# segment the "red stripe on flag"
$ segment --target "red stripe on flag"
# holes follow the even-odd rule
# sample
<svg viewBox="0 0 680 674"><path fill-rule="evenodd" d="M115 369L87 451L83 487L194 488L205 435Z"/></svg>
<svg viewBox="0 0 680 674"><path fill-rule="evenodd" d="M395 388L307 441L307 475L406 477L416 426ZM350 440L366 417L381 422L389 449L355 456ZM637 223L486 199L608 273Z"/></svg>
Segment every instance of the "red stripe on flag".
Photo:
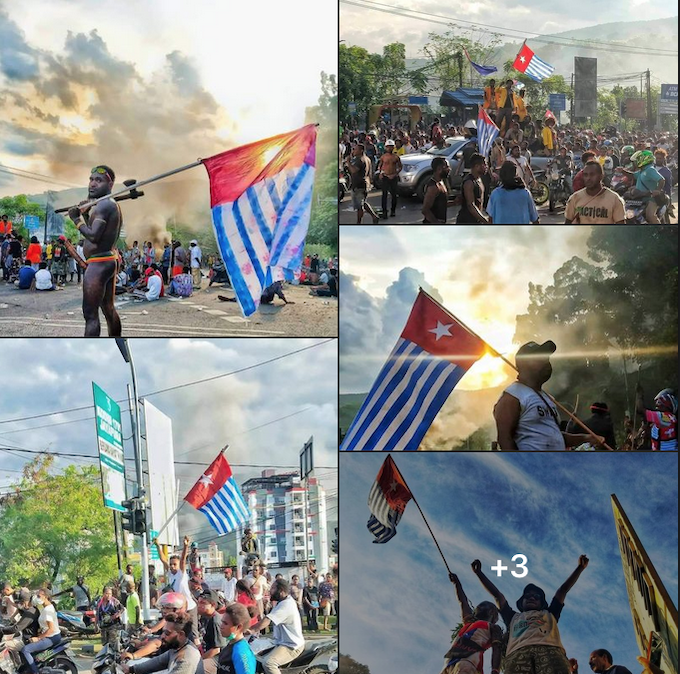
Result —
<svg viewBox="0 0 680 674"><path fill-rule="evenodd" d="M395 511L403 512L408 502L412 497L411 493L392 458L388 456L381 468L378 474L376 481L379 485L390 507Z"/></svg>
<svg viewBox="0 0 680 674"><path fill-rule="evenodd" d="M206 503L211 500L214 496L224 485L232 475L232 471L226 458L220 453L185 497L184 500L197 509L201 508Z"/></svg>
<svg viewBox="0 0 680 674"><path fill-rule="evenodd" d="M297 168L304 163L314 166L315 156L316 125L312 124L297 130L236 148L203 160L210 179L211 208L217 205L235 201L252 185L266 178L274 176L284 170ZM275 156L268 158L265 153L276 150Z"/></svg>
<svg viewBox="0 0 680 674"><path fill-rule="evenodd" d="M431 298L421 291L416 299L401 337L415 343L423 349L434 355L445 358L455 364L467 369L486 352L486 343L466 330L462 325Z"/></svg>
<svg viewBox="0 0 680 674"><path fill-rule="evenodd" d="M534 55L534 53L525 43L522 48L517 55L516 59L513 63L513 68L523 73L525 72L530 62Z"/></svg>

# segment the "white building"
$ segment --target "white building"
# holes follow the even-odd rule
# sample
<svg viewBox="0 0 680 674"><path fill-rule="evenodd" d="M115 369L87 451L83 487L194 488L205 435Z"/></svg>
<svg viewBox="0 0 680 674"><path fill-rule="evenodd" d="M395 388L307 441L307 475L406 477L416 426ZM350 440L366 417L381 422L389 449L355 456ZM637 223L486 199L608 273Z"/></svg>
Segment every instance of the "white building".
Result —
<svg viewBox="0 0 680 674"><path fill-rule="evenodd" d="M257 540L261 559L269 566L304 564L305 558L316 561L317 570L325 572L329 567L329 543L327 529L326 500L325 491L315 478L307 478L307 490L302 484L298 473L276 474L274 470L264 470L260 478L252 478L240 486L251 513L251 519L248 524ZM307 552L305 552L305 505L307 510Z"/></svg>

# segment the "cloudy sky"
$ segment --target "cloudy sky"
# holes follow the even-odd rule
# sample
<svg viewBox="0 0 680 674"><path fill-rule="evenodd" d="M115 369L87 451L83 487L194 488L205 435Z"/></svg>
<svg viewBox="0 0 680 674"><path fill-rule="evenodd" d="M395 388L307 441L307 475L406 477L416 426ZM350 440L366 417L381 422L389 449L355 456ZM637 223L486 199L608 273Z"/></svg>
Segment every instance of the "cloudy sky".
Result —
<svg viewBox="0 0 680 674"><path fill-rule="evenodd" d="M616 494L677 607L678 588L677 489L677 454L650 456L623 453L615 458L600 454L571 454L400 453L395 461L426 516L452 571L457 573L472 604L491 599L470 569L470 562L479 557L487 574L513 605L528 581L543 587L549 599L577 565L580 554L586 554L591 562L567 596L559 627L566 653L580 662L580 672L588 672L588 654L596 648L610 649L616 662L638 673L637 650L612 514L610 494ZM441 671L452 631L460 620L460 608L442 560L415 505L409 502L395 537L384 545L374 545L366 526L369 515L367 496L385 456L367 453L340 455L341 503L340 549L343 616L341 651L369 667L371 674L405 674ZM505 572L500 579L488 568L500 558L505 565L517 552L526 555L529 574L521 581ZM487 657L484 670L491 668Z"/></svg>
<svg viewBox="0 0 680 674"><path fill-rule="evenodd" d="M475 0L466 4L462 16L454 7L430 0L400 0L396 2L373 2L371 8L360 0L340 1L340 37L350 45L358 45L372 52L382 53L382 46L398 40L406 45L408 58L420 57L419 51L427 41L430 32L444 33L449 23L456 23L456 19L498 26L503 30L525 31L529 28L533 33L550 34L573 30L601 23L658 19L670 16L673 10L665 0L631 0L598 2L594 13L593 4L585 0L580 0L569 5L569 11L565 11L563 5L535 0L504 2L502 14L498 14L498 4L492 0ZM413 9L418 11L417 15L400 16L383 12L386 6L403 10ZM522 36L503 38L508 41L522 41Z"/></svg>
<svg viewBox="0 0 680 674"><path fill-rule="evenodd" d="M402 330L420 285L434 296L454 314L504 355L513 355L517 345L512 344L516 315L526 311L529 299L528 283L549 284L555 271L574 255L585 256L590 227L569 228L544 226L474 227L381 226L357 228L346 226L341 228L341 282L343 286L343 300L340 317L341 351L340 384L341 393L366 393ZM499 385L514 375L499 359L487 358L474 365L457 388L472 389Z"/></svg>
<svg viewBox="0 0 680 674"><path fill-rule="evenodd" d="M255 4L168 0L105 2L33 0L25 3L0 0L0 102L4 113L0 125L0 164L50 175L70 183L83 184L92 164L108 163L123 177L141 178L241 144L297 128L303 124L305 107L315 105L320 94L320 72L337 72L337 4L298 0L293 5L269 0ZM31 181L19 181L1 174L0 195L46 190L46 185Z"/></svg>
<svg viewBox="0 0 680 674"><path fill-rule="evenodd" d="M251 340L131 339L138 379L139 393L172 419L175 460L198 462L196 466L176 465L183 497L225 444L231 445L226 455L239 483L256 476L267 466L280 466L279 473L297 470L300 450L311 435L314 439L316 473L329 494L329 519L337 520L337 341L294 339ZM56 339L4 339L3 344L3 382L0 405L0 494L20 476L21 467L35 455L16 452L10 448L97 455L93 408L16 422L10 420L92 405L92 380L116 400L127 399L126 385L129 381L129 367L123 360L113 340L92 341ZM187 505L180 516L180 532L189 532L200 540L213 535L205 517ZM237 370L316 344L313 348L245 372L168 392L152 395L156 391ZM133 457L133 452L127 404L122 404L126 456ZM56 466L98 462L94 461L60 458ZM253 428L303 410L300 414L249 432ZM126 466L133 471L133 461Z"/></svg>

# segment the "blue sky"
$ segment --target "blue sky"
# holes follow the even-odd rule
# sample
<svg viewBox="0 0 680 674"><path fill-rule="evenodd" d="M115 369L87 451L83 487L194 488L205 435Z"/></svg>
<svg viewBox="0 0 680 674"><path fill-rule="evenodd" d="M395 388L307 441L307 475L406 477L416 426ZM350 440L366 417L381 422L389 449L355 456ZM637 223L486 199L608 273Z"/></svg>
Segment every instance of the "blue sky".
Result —
<svg viewBox="0 0 680 674"><path fill-rule="evenodd" d="M239 483L261 474L262 466L286 466L278 472L293 470L299 465L299 452L311 435L314 439L316 473L327 491L329 519L337 520L337 342L312 339L130 339L135 361L140 395L237 370L316 344L320 346L263 366L220 379L149 396L150 403L172 418L175 460L210 463L225 444L230 445L227 455ZM23 339L2 339L3 385L0 394L0 447L88 454L97 454L93 408L47 417L13 422L9 420L93 404L92 379L115 400L126 399L129 370L113 340ZM0 494L19 478L22 466L35 455L0 450ZM180 527L197 537L211 536L213 531L202 514L186 506L180 515ZM201 466L176 465L176 474L185 495L201 474ZM133 456L127 404L121 404L126 457ZM95 462L63 457L56 462L57 467ZM306 411L269 425L264 424L302 410ZM314 372L314 387L309 386L310 372Z"/></svg>
<svg viewBox="0 0 680 674"><path fill-rule="evenodd" d="M588 654L597 647L611 650L615 661L638 673L637 650L612 514L610 494L616 494L677 607L678 586L677 454L620 454L614 458L600 453L572 454L405 453L392 456L422 508L452 570L457 573L473 605L490 598L469 567L474 558L480 558L484 570L513 605L529 581L543 587L549 599L577 565L579 554L586 554L591 562L567 597L559 626L568 656L578 658L581 673L589 672ZM374 545L366 526L369 515L367 496L385 456L364 453L340 455L340 536L343 621L340 650L369 667L371 674L437 673L442 669L452 630L460 620L460 607L439 554L415 505L409 502L394 539L383 545ZM500 579L488 568L501 558L506 566L516 552L528 557L527 578L517 579L505 572Z"/></svg>

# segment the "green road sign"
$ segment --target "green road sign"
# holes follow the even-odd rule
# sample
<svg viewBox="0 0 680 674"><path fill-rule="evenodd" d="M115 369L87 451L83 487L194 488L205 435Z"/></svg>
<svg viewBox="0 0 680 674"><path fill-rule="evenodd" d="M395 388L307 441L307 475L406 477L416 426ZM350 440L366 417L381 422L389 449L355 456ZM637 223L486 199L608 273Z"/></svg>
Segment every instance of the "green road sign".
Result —
<svg viewBox="0 0 680 674"><path fill-rule="evenodd" d="M109 508L120 511L126 511L121 502L126 501L124 460L121 415L120 406L101 389L97 384L93 382L96 429L100 460L104 505Z"/></svg>

